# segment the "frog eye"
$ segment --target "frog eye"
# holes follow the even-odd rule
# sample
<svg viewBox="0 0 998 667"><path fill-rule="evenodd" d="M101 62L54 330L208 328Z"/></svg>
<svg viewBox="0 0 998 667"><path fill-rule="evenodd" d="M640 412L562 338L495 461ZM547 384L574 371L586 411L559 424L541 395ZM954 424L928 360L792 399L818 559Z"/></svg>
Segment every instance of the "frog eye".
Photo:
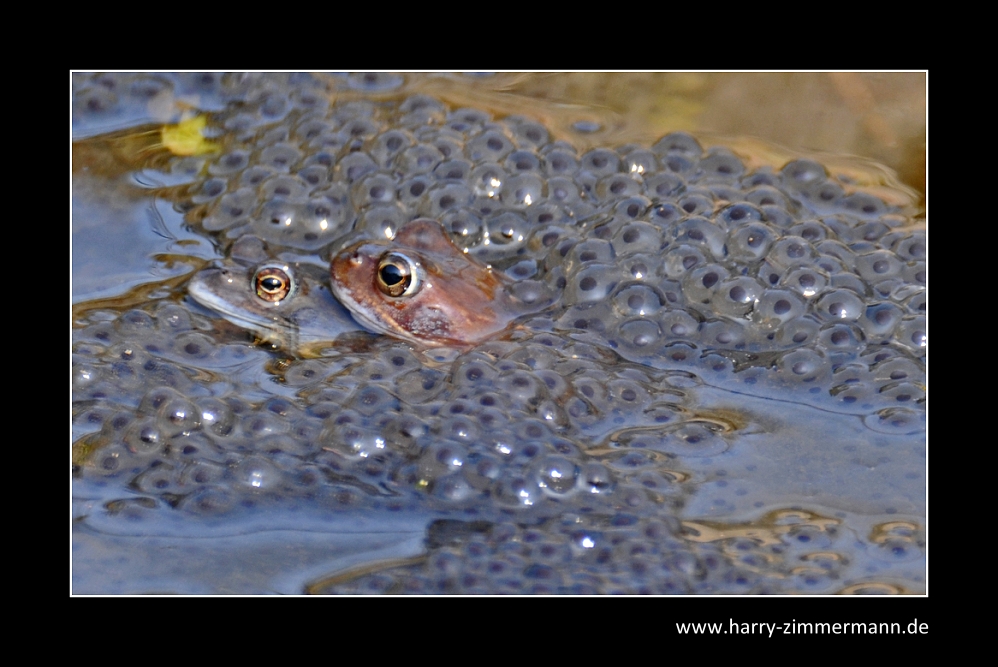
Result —
<svg viewBox="0 0 998 667"><path fill-rule="evenodd" d="M394 297L415 295L422 285L419 280L418 267L411 259L404 255L394 252L390 252L383 255L379 263L375 281L379 290L386 295Z"/></svg>
<svg viewBox="0 0 998 667"><path fill-rule="evenodd" d="M253 276L253 283L256 295L263 300L272 303L279 303L290 295L294 288L294 281L286 266L263 266Z"/></svg>

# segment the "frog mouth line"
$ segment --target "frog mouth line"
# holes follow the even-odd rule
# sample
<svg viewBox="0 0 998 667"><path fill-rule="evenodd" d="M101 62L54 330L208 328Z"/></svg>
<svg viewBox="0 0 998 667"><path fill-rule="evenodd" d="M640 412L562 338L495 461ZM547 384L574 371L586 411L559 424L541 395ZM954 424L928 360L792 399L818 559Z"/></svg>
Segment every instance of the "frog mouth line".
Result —
<svg viewBox="0 0 998 667"><path fill-rule="evenodd" d="M387 327L384 323L373 318L366 313L364 307L352 297L349 291L341 288L333 282L333 292L337 299L349 310L352 317L363 327L370 331L380 332L384 334L402 337L408 340L412 340L411 337L405 336L404 332ZM428 345L433 343L426 342Z"/></svg>

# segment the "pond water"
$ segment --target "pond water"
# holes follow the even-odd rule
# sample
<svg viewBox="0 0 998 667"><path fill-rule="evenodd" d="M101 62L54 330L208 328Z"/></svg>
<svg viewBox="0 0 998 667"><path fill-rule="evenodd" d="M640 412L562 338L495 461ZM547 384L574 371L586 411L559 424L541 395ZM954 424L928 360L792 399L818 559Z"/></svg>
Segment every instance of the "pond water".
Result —
<svg viewBox="0 0 998 667"><path fill-rule="evenodd" d="M917 154L903 148L919 137L909 118L858 103L876 82L862 79L794 80L785 88L832 91L825 119L834 126L840 109L860 127L849 146L821 144L821 130L792 140L797 152L752 138L680 131L745 129L714 108L774 82L621 75L183 74L73 74L72 393L73 592L78 593L755 594L924 593L926 588L926 240ZM431 340L422 324L395 337L370 331L371 323L336 301L330 288L329 263L342 248L363 239L411 261L391 240L417 217L436 221L473 268L461 276L491 274L523 312L505 331L470 342ZM859 151L891 162L915 188L870 159L802 153L801 147ZM231 293L196 288L220 270L233 277ZM480 313L495 297L458 298L458 314ZM458 293L453 272L415 281ZM351 279L357 292L377 293L379 283ZM636 89L630 110L611 101ZM756 112L759 121L774 114L771 100ZM571 97L577 87L590 91L588 104Z"/></svg>

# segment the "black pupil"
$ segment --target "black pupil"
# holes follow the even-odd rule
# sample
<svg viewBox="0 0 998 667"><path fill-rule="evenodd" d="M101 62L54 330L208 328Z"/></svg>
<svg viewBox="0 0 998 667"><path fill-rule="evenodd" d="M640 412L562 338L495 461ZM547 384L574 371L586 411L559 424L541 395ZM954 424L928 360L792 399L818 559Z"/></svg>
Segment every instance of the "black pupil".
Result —
<svg viewBox="0 0 998 667"><path fill-rule="evenodd" d="M261 281L261 285L264 290L270 292L278 291L283 285L282 281L275 277L267 276L269 277L264 277Z"/></svg>
<svg viewBox="0 0 998 667"><path fill-rule="evenodd" d="M387 264L382 267L380 273L382 281L389 286L393 286L405 280L406 276L395 264Z"/></svg>

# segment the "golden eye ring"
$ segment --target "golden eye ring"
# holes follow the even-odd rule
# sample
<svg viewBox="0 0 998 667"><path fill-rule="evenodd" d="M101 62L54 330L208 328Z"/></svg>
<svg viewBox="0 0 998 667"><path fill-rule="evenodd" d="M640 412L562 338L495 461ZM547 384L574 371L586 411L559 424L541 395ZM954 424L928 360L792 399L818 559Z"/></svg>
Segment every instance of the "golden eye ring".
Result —
<svg viewBox="0 0 998 667"><path fill-rule="evenodd" d="M396 252L388 252L383 255L378 265L375 277L375 282L379 290L384 294L392 297L411 296L417 293L421 287L418 265L406 255Z"/></svg>
<svg viewBox="0 0 998 667"><path fill-rule="evenodd" d="M288 267L281 265L265 265L257 270L253 278L253 287L256 294L261 300L277 305L291 295L295 288L295 283Z"/></svg>

